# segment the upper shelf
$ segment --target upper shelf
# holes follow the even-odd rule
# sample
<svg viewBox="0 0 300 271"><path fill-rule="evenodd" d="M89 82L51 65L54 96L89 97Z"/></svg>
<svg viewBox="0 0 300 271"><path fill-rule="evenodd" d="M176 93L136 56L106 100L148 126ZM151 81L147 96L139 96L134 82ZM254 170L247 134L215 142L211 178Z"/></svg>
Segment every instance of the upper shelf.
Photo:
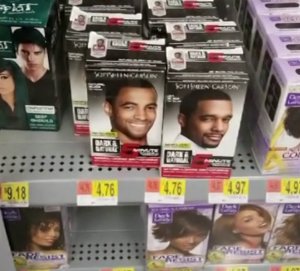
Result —
<svg viewBox="0 0 300 271"><path fill-rule="evenodd" d="M43 205L76 205L76 184L77 180L108 179L117 178L119 181L119 203L139 203L144 202L145 180L149 177L159 177L159 170L155 169L111 168L100 168L92 166L90 162L89 149L89 137L77 137L73 135L71 116L71 112L66 112L60 132L5 131L5 130L0 131L0 181L29 181L30 185L30 206ZM250 151L248 142L246 138L241 137L238 144L236 155L234 162L233 176L241 176L250 178L250 192L249 201L265 200L266 182L266 177L260 175L257 169ZM201 200L207 203L208 197L208 180L187 180L186 197L186 201L190 201Z"/></svg>

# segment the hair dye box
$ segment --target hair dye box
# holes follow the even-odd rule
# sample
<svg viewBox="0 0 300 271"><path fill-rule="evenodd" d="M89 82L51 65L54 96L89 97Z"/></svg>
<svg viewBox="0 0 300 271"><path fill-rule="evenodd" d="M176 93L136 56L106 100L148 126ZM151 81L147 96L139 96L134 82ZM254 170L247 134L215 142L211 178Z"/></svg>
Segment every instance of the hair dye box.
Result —
<svg viewBox="0 0 300 271"><path fill-rule="evenodd" d="M164 22L177 22L184 19L187 20L199 21L208 20L219 20L218 10L214 0L197 0L193 1L173 0L147 0L147 18L150 31L152 35L164 35L165 31Z"/></svg>
<svg viewBox="0 0 300 271"><path fill-rule="evenodd" d="M205 261L209 236L212 224L213 214L213 205L206 205L194 203L190 203L182 206L174 205L149 205L148 210L147 245L146 260L148 269L155 270L164 270L167 268L194 268L192 269L203 267Z"/></svg>
<svg viewBox="0 0 300 271"><path fill-rule="evenodd" d="M243 51L240 47L235 49L213 50L185 49L167 47L168 74L165 98L165 104L163 128L161 171L162 176L169 177L186 177L193 178L226 177L230 176L232 160L235 150L248 82L248 78L243 55Z"/></svg>
<svg viewBox="0 0 300 271"><path fill-rule="evenodd" d="M300 256L300 238L299 234L300 220L300 204L283 204L279 206L278 211L272 232L265 259L271 263L280 263L284 262L297 261Z"/></svg>
<svg viewBox="0 0 300 271"><path fill-rule="evenodd" d="M52 208L2 208L2 214L12 253L12 254L17 270L54 269L59 269L67 266L68 261L67 258L67 238L68 240L66 229L67 215L65 209L50 207Z"/></svg>
<svg viewBox="0 0 300 271"><path fill-rule="evenodd" d="M280 34L287 35L291 34L300 33L300 15L296 14L290 14L288 15L284 14L279 15L263 15L258 18L257 26L254 38L253 45L253 49L251 55L252 64L256 74L256 77L259 78L267 44L267 37L271 34Z"/></svg>
<svg viewBox="0 0 300 271"><path fill-rule="evenodd" d="M103 35L107 37L118 37L125 35L139 37L141 33L141 14L136 15L120 14L115 16L124 19L124 26L117 27L113 24L109 24L109 18L114 18L112 13L107 14L102 11L101 13L96 12L87 12L77 7L73 7L70 21L66 36L69 66L69 72L71 91L72 106L74 130L76 135L85 135L89 134L89 128L87 98L87 93L85 69L85 57L87 49L89 33L90 32L96 29ZM77 26L78 22L78 18L82 15L88 21L84 29ZM134 18L132 25L128 21Z"/></svg>
<svg viewBox="0 0 300 271"><path fill-rule="evenodd" d="M266 246L270 238L270 233L272 229L278 206L274 204L254 203L256 204L223 204L215 206L214 221L212 229L207 258L207 261L211 264L245 264L260 263L264 260Z"/></svg>
<svg viewBox="0 0 300 271"><path fill-rule="evenodd" d="M165 40L159 40L117 39L106 39L92 31L89 41L87 60L87 77L91 148L92 161L97 166L116 166L147 167L158 168L160 161L160 152L165 76ZM100 38L105 46L97 44Z"/></svg>
<svg viewBox="0 0 300 271"><path fill-rule="evenodd" d="M236 23L232 21L208 22L192 22L185 21L181 22L169 22L165 23L166 30L167 34L167 43L169 46L178 47L217 48L219 49L221 48L242 46L243 44L242 36Z"/></svg>
<svg viewBox="0 0 300 271"><path fill-rule="evenodd" d="M18 1L18 3L11 3L11 1L5 1L0 4L0 72L7 80L1 80L0 107L0 128L5 129L57 130L59 129L62 112L64 108L67 96L67 89L64 85L66 78L64 77L66 66L61 48L62 46L62 36L59 29L60 25L59 10L58 6L55 1L42 1L34 0L29 3L26 1Z"/></svg>
<svg viewBox="0 0 300 271"><path fill-rule="evenodd" d="M258 82L260 86L253 93L254 99L259 109L262 105L266 94L265 88L271 71L272 64L274 59L279 58L291 58L299 56L300 50L300 31L299 34L295 33L287 34L281 33L283 34L272 34L268 36L267 41L266 48L262 56L261 72L258 76Z"/></svg>
<svg viewBox="0 0 300 271"><path fill-rule="evenodd" d="M268 81L266 89L266 93L260 113L256 128L254 131L254 139L252 148L254 156L260 169L263 174L294 173L299 173L300 145L300 132L299 128L300 104L299 84L300 74L300 58L281 59L277 58L273 63L272 69Z"/></svg>
<svg viewBox="0 0 300 271"><path fill-rule="evenodd" d="M245 46L251 53L257 26L257 22L258 18L262 15L290 14L295 14L300 12L300 0L289 0L288 2L285 0L248 0L247 10L245 16L245 20L243 29Z"/></svg>

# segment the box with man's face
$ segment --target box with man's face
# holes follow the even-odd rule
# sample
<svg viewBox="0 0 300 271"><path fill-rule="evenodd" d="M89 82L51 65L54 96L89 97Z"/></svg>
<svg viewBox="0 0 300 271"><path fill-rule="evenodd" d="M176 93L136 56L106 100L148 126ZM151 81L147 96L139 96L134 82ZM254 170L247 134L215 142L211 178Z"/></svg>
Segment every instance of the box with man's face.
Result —
<svg viewBox="0 0 300 271"><path fill-rule="evenodd" d="M267 84L266 91L256 128L254 132L253 150L254 156L260 169L263 174L299 173L300 141L299 142L300 134L299 130L300 108L299 80L300 78L300 58L278 58L273 61L272 69Z"/></svg>
<svg viewBox="0 0 300 271"><path fill-rule="evenodd" d="M260 0L256 1L252 0L248 0L247 10L245 14L244 31L243 30L244 35L245 47L251 52L253 47L254 37L256 31L258 18L262 15L290 14L294 14L299 13L300 9L300 1L298 0L284 1L286 0Z"/></svg>
<svg viewBox="0 0 300 271"><path fill-rule="evenodd" d="M248 78L242 48L211 50L187 49L167 47L168 76L165 96L161 169L164 177L189 177L193 178L226 177L230 176L232 159L234 155L248 82Z"/></svg>
<svg viewBox="0 0 300 271"><path fill-rule="evenodd" d="M114 11L113 8L109 10L105 9L100 12L86 12L86 10L77 7L73 7L70 21L66 36L67 44L69 67L69 73L71 88L72 107L74 128L75 134L80 135L85 135L89 134L88 114L87 97L87 92L85 72L85 56L87 48L89 32L93 29L98 29L104 36L109 37L125 35L134 36L138 36L137 32L140 32L141 27L139 24L125 27L120 26L117 30L114 24L112 26L104 21L96 18L102 18L102 16L106 16L105 12L110 13ZM84 30L77 27L76 23L81 15L88 19ZM127 14L122 14L122 18L126 18Z"/></svg>
<svg viewBox="0 0 300 271"><path fill-rule="evenodd" d="M147 0L147 19L150 31L152 35L164 35L166 30L164 24L166 22L177 22L181 20L205 21L206 20L218 20L219 18L218 10L216 4L213 0L198 0L194 1L170 0Z"/></svg>
<svg viewBox="0 0 300 271"><path fill-rule="evenodd" d="M2 211L3 218L15 265L18 271L24 270L59 269L67 265L67 248L66 224L67 218L65 214L65 210L61 210L51 207L53 208L3 208Z"/></svg>
<svg viewBox="0 0 300 271"><path fill-rule="evenodd" d="M165 40L146 40L130 38L108 39L92 31L89 38L86 66L90 128L91 150L93 163L100 166L159 167L160 157L161 133L165 75Z"/></svg>
<svg viewBox="0 0 300 271"><path fill-rule="evenodd" d="M238 27L235 22L192 22L185 21L183 22L169 22L165 23L166 30L167 34L167 43L169 46L178 47L217 48L224 48L242 46L243 42L241 33Z"/></svg>
<svg viewBox="0 0 300 271"><path fill-rule="evenodd" d="M59 128L61 115L66 97L66 88L64 84L65 65L62 50L62 36L60 30L59 11L55 1L40 1L34 0L29 3L25 1L20 1L16 4L9 1L0 4L0 73L1 77L0 84L0 128L5 129L57 130Z"/></svg>
<svg viewBox="0 0 300 271"><path fill-rule="evenodd" d="M255 89L254 100L259 108L261 103L265 96L265 92L264 92L266 81L266 77L265 72L270 68L270 64L271 60L270 52L266 52L267 50L267 37L272 34L281 35L290 35L297 34L300 29L300 16L296 14L294 15L283 15L261 15L257 22L257 26L254 38L253 45L253 49L251 53L252 65L255 72L256 81L260 82L260 88Z"/></svg>
<svg viewBox="0 0 300 271"><path fill-rule="evenodd" d="M149 205L148 210L147 241L146 263L148 269L155 270L165 270L165 268L192 268L192 270L199 270L205 264L207 248L213 217L213 205L206 205L198 203L190 203L182 205L157 205L153 204Z"/></svg>

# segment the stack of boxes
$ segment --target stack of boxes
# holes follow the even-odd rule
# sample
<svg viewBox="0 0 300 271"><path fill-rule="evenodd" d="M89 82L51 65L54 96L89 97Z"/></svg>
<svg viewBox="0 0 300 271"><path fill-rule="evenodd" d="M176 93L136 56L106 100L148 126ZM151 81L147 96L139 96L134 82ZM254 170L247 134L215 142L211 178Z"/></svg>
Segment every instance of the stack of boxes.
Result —
<svg viewBox="0 0 300 271"><path fill-rule="evenodd" d="M298 37L300 29L300 16L298 15L300 10L300 2L297 0L292 0L288 2L279 0L259 1L248 0L243 23L241 21L241 26L244 30L244 38L245 46L248 50L250 66L258 86L251 91L254 103L253 113L258 115L255 122L254 129L252 129L253 147L253 152L260 169L263 174L293 173L299 172L299 156L300 134L298 130L298 122L300 118L299 109L300 105L298 95L298 86L300 82L299 70Z"/></svg>

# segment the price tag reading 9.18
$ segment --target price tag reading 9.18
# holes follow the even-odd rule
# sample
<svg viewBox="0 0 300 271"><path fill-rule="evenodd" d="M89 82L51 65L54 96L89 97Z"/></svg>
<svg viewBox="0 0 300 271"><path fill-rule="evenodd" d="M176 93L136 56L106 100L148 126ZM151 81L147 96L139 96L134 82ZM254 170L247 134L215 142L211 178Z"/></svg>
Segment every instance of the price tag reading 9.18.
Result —
<svg viewBox="0 0 300 271"><path fill-rule="evenodd" d="M28 182L9 182L5 183L1 183L1 204L4 206L26 207L28 207L29 203L29 186Z"/></svg>

